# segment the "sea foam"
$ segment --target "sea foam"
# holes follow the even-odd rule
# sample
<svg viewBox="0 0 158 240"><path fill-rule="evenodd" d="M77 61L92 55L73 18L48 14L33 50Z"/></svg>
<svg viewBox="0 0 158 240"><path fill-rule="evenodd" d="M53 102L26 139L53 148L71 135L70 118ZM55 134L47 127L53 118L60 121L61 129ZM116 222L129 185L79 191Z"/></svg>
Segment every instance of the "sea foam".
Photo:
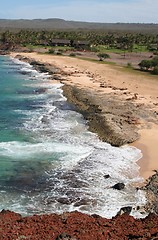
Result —
<svg viewBox="0 0 158 240"><path fill-rule="evenodd" d="M3 170L1 174L2 183L0 193L1 209L6 208L21 213L25 215L37 213L44 213L69 211L78 210L90 214L95 213L108 218L115 216L121 207L129 206L133 207L132 215L136 217L143 217L146 215L137 210L137 206L143 207L146 201L144 194L141 190L136 191L135 186L139 185L143 180L139 175L139 168L136 161L142 157L141 151L133 147L126 146L118 148L99 140L98 136L88 130L88 126L82 115L75 111L67 102L62 93L61 84L53 84L53 81L49 79L47 74L43 74L39 73L28 64L14 59L14 64L18 64L19 74L24 80L23 85L24 90L27 86L33 89L43 88L46 90L39 94L26 92L24 97L21 93L20 98L32 98L29 107L22 109L14 109L15 112L22 114L23 118L22 124L16 128L21 135L25 135L25 140L21 141L16 141L0 142L0 159ZM112 186L119 182L125 183L125 188L121 191L113 189ZM109 178L104 177L109 174ZM26 74L20 74L25 72Z"/></svg>

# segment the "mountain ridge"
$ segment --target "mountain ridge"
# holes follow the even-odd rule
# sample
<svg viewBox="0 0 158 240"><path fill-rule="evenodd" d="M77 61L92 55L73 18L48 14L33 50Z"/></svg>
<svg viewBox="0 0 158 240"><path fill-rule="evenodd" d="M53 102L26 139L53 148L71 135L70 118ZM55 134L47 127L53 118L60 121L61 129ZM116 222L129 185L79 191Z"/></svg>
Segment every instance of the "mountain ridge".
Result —
<svg viewBox="0 0 158 240"><path fill-rule="evenodd" d="M0 19L0 29L1 31L6 30L22 29L51 30L93 30L114 31L121 31L134 32L138 32L143 33L141 32L154 33L158 33L158 24L152 23L147 24L145 23L106 23L90 22L74 21L70 21L58 18L49 18L47 19Z"/></svg>

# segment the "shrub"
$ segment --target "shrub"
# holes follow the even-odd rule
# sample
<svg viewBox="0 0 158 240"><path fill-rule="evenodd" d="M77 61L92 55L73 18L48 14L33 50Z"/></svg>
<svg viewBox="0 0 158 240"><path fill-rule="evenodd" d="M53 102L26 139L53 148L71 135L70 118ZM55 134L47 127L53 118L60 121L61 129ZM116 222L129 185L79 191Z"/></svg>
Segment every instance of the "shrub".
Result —
<svg viewBox="0 0 158 240"><path fill-rule="evenodd" d="M153 68L155 69L151 72L155 75L158 75L158 66L157 66Z"/></svg>
<svg viewBox="0 0 158 240"><path fill-rule="evenodd" d="M51 54L55 54L53 53L55 52L53 48L51 48L50 50L49 48L49 53Z"/></svg>
<svg viewBox="0 0 158 240"><path fill-rule="evenodd" d="M143 70L149 70L152 66L152 60L143 60L138 64L142 71Z"/></svg>
<svg viewBox="0 0 158 240"><path fill-rule="evenodd" d="M97 52L98 51L96 47L95 48L94 46L90 48L90 51L93 52Z"/></svg>
<svg viewBox="0 0 158 240"><path fill-rule="evenodd" d="M96 56L98 56L100 61L102 61L107 58L110 58L109 54L104 53L100 53Z"/></svg>
<svg viewBox="0 0 158 240"><path fill-rule="evenodd" d="M132 64L131 63L127 63L127 68L132 68Z"/></svg>
<svg viewBox="0 0 158 240"><path fill-rule="evenodd" d="M154 67L158 66L158 56L155 56L152 60L152 66Z"/></svg>
<svg viewBox="0 0 158 240"><path fill-rule="evenodd" d="M70 53L69 56L74 57L77 55L74 53Z"/></svg>
<svg viewBox="0 0 158 240"><path fill-rule="evenodd" d="M59 51L55 53L58 55L62 55L62 53L63 52Z"/></svg>
<svg viewBox="0 0 158 240"><path fill-rule="evenodd" d="M142 71L143 70L149 70L150 68L151 73L156 74L154 75L158 75L158 56L156 56L151 60L143 60L138 64Z"/></svg>

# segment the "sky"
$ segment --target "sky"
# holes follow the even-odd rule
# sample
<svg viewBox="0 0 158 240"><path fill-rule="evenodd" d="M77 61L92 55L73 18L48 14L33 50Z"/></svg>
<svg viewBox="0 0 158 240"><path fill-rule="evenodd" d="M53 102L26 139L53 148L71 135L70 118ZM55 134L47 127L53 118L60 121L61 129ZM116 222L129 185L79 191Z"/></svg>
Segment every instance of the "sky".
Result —
<svg viewBox="0 0 158 240"><path fill-rule="evenodd" d="M2 0L0 8L0 19L35 19L42 18L40 19L55 18L59 18L67 20L82 21L93 22L114 23L118 22L129 23L158 23L158 0L75 0L13 0Z"/></svg>

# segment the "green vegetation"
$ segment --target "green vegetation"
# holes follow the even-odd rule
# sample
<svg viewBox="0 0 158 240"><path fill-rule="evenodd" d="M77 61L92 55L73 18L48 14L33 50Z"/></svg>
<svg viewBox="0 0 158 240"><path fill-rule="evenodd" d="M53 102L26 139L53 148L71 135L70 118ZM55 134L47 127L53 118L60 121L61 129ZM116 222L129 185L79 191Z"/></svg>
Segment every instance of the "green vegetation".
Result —
<svg viewBox="0 0 158 240"><path fill-rule="evenodd" d="M100 61L103 61L105 59L110 58L109 54L105 53L100 53L96 56L98 56Z"/></svg>
<svg viewBox="0 0 158 240"><path fill-rule="evenodd" d="M102 29L98 30L58 30L31 30L22 29L24 30L9 31L9 30L0 32L0 49L6 51L21 49L21 47L23 51L38 51L42 53L47 53L52 54L63 55L64 54L73 57L78 56L76 57L82 58L89 61L96 61L101 63L110 64L116 64L112 62L113 58L117 59L116 55L113 57L112 53L119 54L121 55L121 60L126 66L129 70L134 68L138 62L136 64L129 60L133 64L123 61L126 57L126 54L133 53L142 53L147 52L151 52L151 56L158 53L158 35L156 31L151 33L147 32L139 33L141 32L117 31L106 31ZM157 54L154 58L150 59L138 60L140 61L139 66L141 71L146 71L156 75L158 74L158 59ZM95 53L93 54L83 54L87 51ZM108 61L104 59L110 58L110 55L112 60ZM97 56L98 56L100 61L98 61ZM90 59L91 57L95 59ZM149 59L149 53L148 56Z"/></svg>
<svg viewBox="0 0 158 240"><path fill-rule="evenodd" d="M74 57L77 55L74 53L70 53L69 56Z"/></svg>
<svg viewBox="0 0 158 240"><path fill-rule="evenodd" d="M99 45L94 48L92 48L92 51L99 52L114 53L118 54L122 54L130 52L140 53L143 52L149 52L149 51L148 47L144 45L134 44L132 49L129 48L125 49L115 46L116 47L111 47L108 45Z"/></svg>
<svg viewBox="0 0 158 240"><path fill-rule="evenodd" d="M127 66L125 67L130 68L132 69L133 68L131 63L127 63Z"/></svg>
<svg viewBox="0 0 158 240"><path fill-rule="evenodd" d="M51 46L51 48L52 49L55 51L60 51L60 50L64 52L69 51L73 51L74 49L74 47L66 46ZM49 49L50 47L50 46L48 47Z"/></svg>
<svg viewBox="0 0 158 240"><path fill-rule="evenodd" d="M80 59L92 62L96 62L100 64L107 64L112 65L116 65L116 63L115 62L105 61L99 61L95 59L83 57L79 57L79 59Z"/></svg>
<svg viewBox="0 0 158 240"><path fill-rule="evenodd" d="M152 72L154 75L158 75L158 66L154 67L154 68Z"/></svg>
<svg viewBox="0 0 158 240"><path fill-rule="evenodd" d="M158 34L151 34L129 33L119 32L113 33L109 33L105 31L96 31L92 30L86 31L47 31L45 30L41 31L25 30L21 30L18 32L5 31L1 33L0 38L1 44L5 44L9 47L17 45L36 48L34 46L40 47L38 46L48 47L61 48L65 51L72 50L74 40L75 41L89 41L91 51L94 51L102 53L106 52L107 53L111 52L118 53L134 52L153 51L158 51ZM52 46L52 39L59 39L70 40L70 45L66 44L65 46Z"/></svg>
<svg viewBox="0 0 158 240"><path fill-rule="evenodd" d="M60 51L57 51L56 54L58 55L62 55L64 54Z"/></svg>
<svg viewBox="0 0 158 240"><path fill-rule="evenodd" d="M148 46L146 45L134 44L133 47L133 52L137 52L142 53L140 52L145 52L149 51Z"/></svg>
<svg viewBox="0 0 158 240"><path fill-rule="evenodd" d="M149 60L143 60L138 64L141 70L144 71L149 71L154 74L157 75L158 75L158 56L155 56L153 59Z"/></svg>
<svg viewBox="0 0 158 240"><path fill-rule="evenodd" d="M54 48L50 48L48 52L50 54L54 54L55 52Z"/></svg>

